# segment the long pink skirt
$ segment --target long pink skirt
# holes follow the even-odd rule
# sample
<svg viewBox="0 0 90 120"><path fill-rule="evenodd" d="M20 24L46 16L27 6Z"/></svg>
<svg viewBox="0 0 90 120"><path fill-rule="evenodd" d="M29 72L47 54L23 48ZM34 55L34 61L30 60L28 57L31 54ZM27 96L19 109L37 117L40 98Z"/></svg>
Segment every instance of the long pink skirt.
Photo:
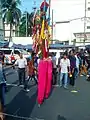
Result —
<svg viewBox="0 0 90 120"><path fill-rule="evenodd" d="M48 98L50 94L51 90L51 86L52 76L52 61L50 60L47 61L48 66L47 70L47 74L46 87L45 94L45 98Z"/></svg>
<svg viewBox="0 0 90 120"><path fill-rule="evenodd" d="M45 90L46 86L47 74L47 68L48 66L47 61L41 60L40 60L38 68L38 104L42 104L43 100L44 100Z"/></svg>

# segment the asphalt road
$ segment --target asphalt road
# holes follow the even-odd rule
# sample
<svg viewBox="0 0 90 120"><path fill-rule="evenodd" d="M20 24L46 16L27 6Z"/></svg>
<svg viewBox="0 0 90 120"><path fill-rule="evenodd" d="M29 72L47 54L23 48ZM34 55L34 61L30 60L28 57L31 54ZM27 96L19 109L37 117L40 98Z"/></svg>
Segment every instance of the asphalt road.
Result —
<svg viewBox="0 0 90 120"><path fill-rule="evenodd" d="M79 77L76 81L76 86L77 87L73 88L69 86L69 89L67 90L63 89L65 88L53 87L52 92L49 98L50 99L45 100L42 106L39 109L37 102L37 86L33 83L35 82L30 82L29 85L30 92L27 93L22 90L24 89L16 86L8 86L8 91L6 94L6 112L7 114L11 114L17 116L29 117L30 119L31 120L90 120L90 82L85 81L85 77ZM16 71L10 68L6 71L7 73L7 83L16 85L18 82L18 76ZM6 120L25 120L24 118L20 118L6 117ZM76 92L70 92L73 90L78 91ZM26 120L28 120L27 117Z"/></svg>

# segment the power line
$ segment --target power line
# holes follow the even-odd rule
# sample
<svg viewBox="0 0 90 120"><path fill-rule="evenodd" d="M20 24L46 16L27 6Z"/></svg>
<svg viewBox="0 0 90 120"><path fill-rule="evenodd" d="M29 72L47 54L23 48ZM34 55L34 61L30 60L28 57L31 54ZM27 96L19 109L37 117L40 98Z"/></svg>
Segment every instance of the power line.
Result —
<svg viewBox="0 0 90 120"><path fill-rule="evenodd" d="M64 23L68 23L76 20L83 19L85 17L81 17L79 18L75 18L63 21L57 21L56 24Z"/></svg>

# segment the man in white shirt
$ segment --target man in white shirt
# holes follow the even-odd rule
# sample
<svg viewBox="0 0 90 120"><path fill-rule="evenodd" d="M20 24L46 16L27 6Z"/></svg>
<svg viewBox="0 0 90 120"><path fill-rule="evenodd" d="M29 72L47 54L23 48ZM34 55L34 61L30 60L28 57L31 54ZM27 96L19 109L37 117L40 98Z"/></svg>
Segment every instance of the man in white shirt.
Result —
<svg viewBox="0 0 90 120"><path fill-rule="evenodd" d="M15 65L18 65L18 69L19 81L19 86L23 85L22 84L22 81L24 85L24 89L27 91L29 91L27 88L27 86L25 78L25 72L27 68L27 61L24 57L23 59L23 55L21 54L20 53L20 58L16 60Z"/></svg>
<svg viewBox="0 0 90 120"><path fill-rule="evenodd" d="M64 88L68 89L67 88L68 78L68 72L70 72L70 60L68 59L66 54L64 54L64 55L60 62L60 88L62 85L63 77L64 79Z"/></svg>

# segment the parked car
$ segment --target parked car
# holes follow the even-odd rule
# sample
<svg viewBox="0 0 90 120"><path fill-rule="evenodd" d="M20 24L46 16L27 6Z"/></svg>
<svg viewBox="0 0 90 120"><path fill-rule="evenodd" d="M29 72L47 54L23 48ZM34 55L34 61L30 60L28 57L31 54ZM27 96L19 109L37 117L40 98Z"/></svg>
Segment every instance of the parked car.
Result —
<svg viewBox="0 0 90 120"><path fill-rule="evenodd" d="M22 55L26 58L30 56L27 51L20 49L13 49L9 48L11 49L7 48L0 48L0 52L1 50L3 52L5 56L4 63L7 64L12 64L11 55L13 54L15 58L16 61L19 57L19 54L22 53L24 54Z"/></svg>

